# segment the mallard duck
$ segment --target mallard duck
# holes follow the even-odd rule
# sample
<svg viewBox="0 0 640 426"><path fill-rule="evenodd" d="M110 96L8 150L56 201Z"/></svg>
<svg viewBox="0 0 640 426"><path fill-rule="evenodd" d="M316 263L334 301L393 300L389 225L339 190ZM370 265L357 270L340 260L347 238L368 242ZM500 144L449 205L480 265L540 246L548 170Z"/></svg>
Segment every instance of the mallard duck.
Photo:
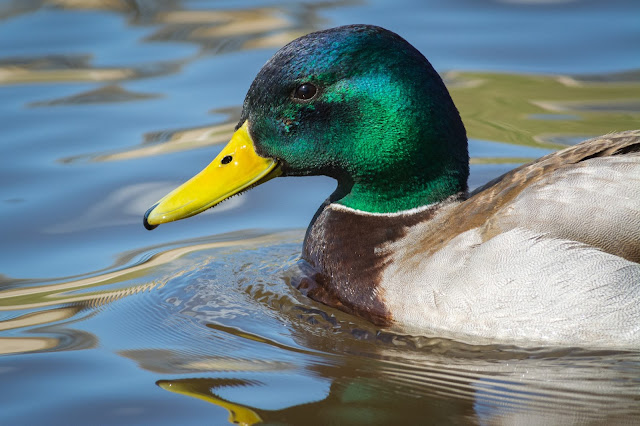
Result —
<svg viewBox="0 0 640 426"><path fill-rule="evenodd" d="M149 208L143 220L146 228L195 215L238 193L280 176L324 175L337 179L337 189L319 209L306 232L302 256L310 271L296 286L305 294L318 301L365 318L378 325L407 332L456 338L465 341L507 341L525 344L611 346L640 347L640 130L630 131L595 138L520 167L468 193L469 160L466 133L459 114L440 76L418 50L393 32L371 25L350 25L308 34L284 46L263 66L248 91L238 125L230 141L207 168Z"/></svg>

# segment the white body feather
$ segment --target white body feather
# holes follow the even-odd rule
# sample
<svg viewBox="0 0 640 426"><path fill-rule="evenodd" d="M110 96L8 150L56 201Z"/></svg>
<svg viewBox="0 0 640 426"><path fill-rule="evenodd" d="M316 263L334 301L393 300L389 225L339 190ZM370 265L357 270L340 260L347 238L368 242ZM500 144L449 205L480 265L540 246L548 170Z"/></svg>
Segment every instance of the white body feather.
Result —
<svg viewBox="0 0 640 426"><path fill-rule="evenodd" d="M460 234L431 256L414 261L406 258L416 252L410 248L419 242L425 226L434 226L432 221L412 227L407 236L385 248L393 255L383 274L380 292L395 322L404 330L463 338L511 341L520 344L547 344L640 347L640 264L573 240L594 240L607 248L607 241L640 245L640 154L592 159L557 170L529 186L484 225ZM501 230L488 240L485 227Z"/></svg>

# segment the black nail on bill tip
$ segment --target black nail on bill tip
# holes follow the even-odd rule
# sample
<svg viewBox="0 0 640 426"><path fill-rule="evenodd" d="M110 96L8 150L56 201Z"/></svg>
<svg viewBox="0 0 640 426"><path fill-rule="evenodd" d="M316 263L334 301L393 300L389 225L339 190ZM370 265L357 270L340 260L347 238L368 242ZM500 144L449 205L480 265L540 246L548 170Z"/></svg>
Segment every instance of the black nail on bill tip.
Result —
<svg viewBox="0 0 640 426"><path fill-rule="evenodd" d="M148 209L145 214L143 219L143 223L144 227L148 230L151 230L155 229L158 225L152 225L148 223L148 217L153 210L158 204L155 204L155 205Z"/></svg>

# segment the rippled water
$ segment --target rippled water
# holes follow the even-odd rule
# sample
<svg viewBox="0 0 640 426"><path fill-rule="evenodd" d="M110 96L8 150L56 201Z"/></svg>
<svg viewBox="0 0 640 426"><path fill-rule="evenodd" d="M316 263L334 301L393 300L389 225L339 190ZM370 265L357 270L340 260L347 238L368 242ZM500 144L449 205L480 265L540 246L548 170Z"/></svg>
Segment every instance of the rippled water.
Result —
<svg viewBox="0 0 640 426"><path fill-rule="evenodd" d="M0 424L217 424L234 423L321 424L431 424L454 423L510 424L635 423L640 417L640 353L569 348L522 348L507 346L471 346L439 338L397 335L304 298L287 283L295 274L304 228L335 184L327 178L277 179L203 214L147 233L140 217L154 201L207 164L228 139L253 76L279 46L308 31L355 22L379 24L400 33L424 53L445 78L469 132L474 187L526 161L590 136L638 127L640 120L640 8L636 1L357 1L293 2L18 0L0 2L0 251Z"/></svg>

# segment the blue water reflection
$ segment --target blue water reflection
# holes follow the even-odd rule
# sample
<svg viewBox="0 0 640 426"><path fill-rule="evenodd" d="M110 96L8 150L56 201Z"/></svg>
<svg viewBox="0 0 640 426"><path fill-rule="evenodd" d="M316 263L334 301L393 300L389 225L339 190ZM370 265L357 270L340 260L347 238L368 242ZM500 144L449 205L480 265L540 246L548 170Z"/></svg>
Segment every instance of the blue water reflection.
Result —
<svg viewBox="0 0 640 426"><path fill-rule="evenodd" d="M306 299L288 285L308 222L336 183L324 177L277 179L203 214L150 233L142 227L142 213L158 198L200 170L215 156L235 126L246 90L260 67L283 43L310 31L350 23L378 24L401 34L428 57L447 82L468 129L472 162L471 189L529 160L593 135L636 127L640 119L640 56L638 52L640 3L633 0L591 1L473 0L329 1L166 1L162 2L65 0L0 1L0 381L0 424L177 424L263 421L288 424L346 424L447 423L633 421L639 417L640 362L638 352L598 352L573 348L470 347L441 339L396 335Z"/></svg>

